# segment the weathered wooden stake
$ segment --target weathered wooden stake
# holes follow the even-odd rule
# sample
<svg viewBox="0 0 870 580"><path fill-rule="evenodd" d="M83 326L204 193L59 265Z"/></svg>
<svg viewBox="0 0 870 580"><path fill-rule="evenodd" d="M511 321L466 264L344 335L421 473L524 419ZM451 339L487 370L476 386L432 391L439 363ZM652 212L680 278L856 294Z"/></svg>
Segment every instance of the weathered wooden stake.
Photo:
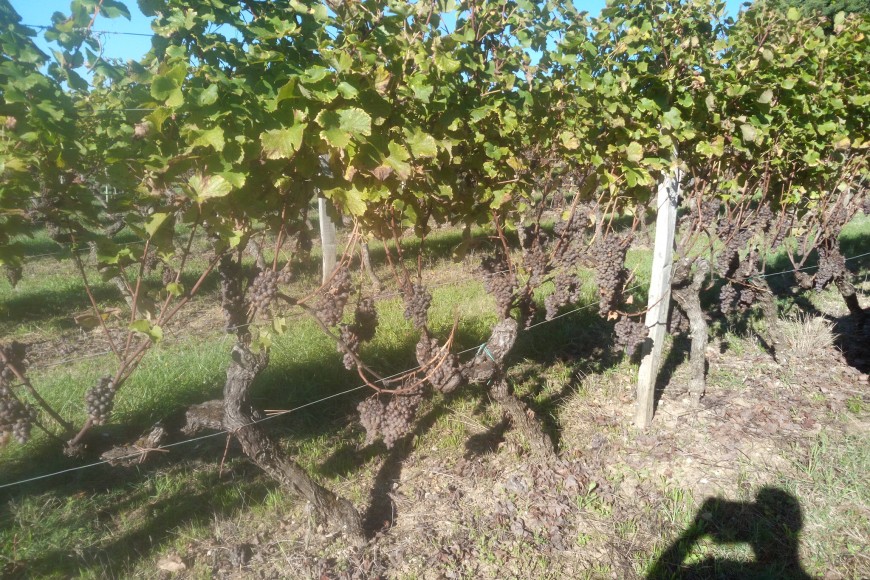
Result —
<svg viewBox="0 0 870 580"><path fill-rule="evenodd" d="M336 226L332 219L328 210L327 201L324 197L319 197L318 199L320 232L322 245L322 281L325 283L328 277L332 272L335 267L337 259Z"/></svg>
<svg viewBox="0 0 870 580"><path fill-rule="evenodd" d="M657 194L657 214L654 252L648 301L648 310L645 323L649 330L649 338L643 343L642 359L639 372L635 418L635 425L640 428L646 428L653 419L655 388L666 330L671 296L671 279L673 251L679 190L680 172L676 171L675 175L669 175L659 186Z"/></svg>

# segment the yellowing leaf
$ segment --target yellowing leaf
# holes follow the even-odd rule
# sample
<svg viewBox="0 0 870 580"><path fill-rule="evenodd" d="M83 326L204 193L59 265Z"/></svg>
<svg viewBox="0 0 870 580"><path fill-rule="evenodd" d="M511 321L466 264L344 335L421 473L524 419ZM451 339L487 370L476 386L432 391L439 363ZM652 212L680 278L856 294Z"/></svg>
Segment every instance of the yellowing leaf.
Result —
<svg viewBox="0 0 870 580"><path fill-rule="evenodd" d="M412 153L415 157L435 157L437 154L437 143L432 136L417 129L412 134L408 136L406 141Z"/></svg>
<svg viewBox="0 0 870 580"><path fill-rule="evenodd" d="M213 198L223 197L229 194L232 190L232 186L226 179L219 175L214 175L208 176L197 174L188 179L188 185L194 195L195 199L200 202Z"/></svg>
<svg viewBox="0 0 870 580"><path fill-rule="evenodd" d="M299 148L302 142L306 124L301 123L284 129L274 129L263 132L260 137L264 156L268 159L279 159L283 158L288 159L292 157Z"/></svg>
<svg viewBox="0 0 870 580"><path fill-rule="evenodd" d="M642 160L644 155L643 151L643 147L637 142L632 141L626 148L627 159L632 162L638 162Z"/></svg>

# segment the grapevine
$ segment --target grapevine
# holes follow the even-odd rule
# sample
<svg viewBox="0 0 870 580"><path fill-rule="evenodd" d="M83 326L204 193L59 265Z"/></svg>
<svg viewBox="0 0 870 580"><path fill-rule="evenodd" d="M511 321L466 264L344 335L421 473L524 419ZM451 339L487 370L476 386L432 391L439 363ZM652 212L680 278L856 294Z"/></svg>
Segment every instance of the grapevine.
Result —
<svg viewBox="0 0 870 580"><path fill-rule="evenodd" d="M351 278L346 266L342 264L334 273L327 289L321 295L315 306L315 310L316 314L321 321L328 326L335 326L340 322L343 316L345 307L349 299L352 289Z"/></svg>
<svg viewBox="0 0 870 580"><path fill-rule="evenodd" d="M421 329L425 328L428 318L428 311L432 300L432 296L422 284L418 282L406 285L403 291L403 296L405 305L404 316L407 320L411 320L416 328Z"/></svg>

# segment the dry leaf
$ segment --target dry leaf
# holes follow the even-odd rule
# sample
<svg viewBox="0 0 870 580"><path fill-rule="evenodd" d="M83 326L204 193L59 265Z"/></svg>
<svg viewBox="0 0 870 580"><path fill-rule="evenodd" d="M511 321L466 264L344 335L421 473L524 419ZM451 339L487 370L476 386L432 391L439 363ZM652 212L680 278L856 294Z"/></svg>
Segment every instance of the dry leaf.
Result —
<svg viewBox="0 0 870 580"><path fill-rule="evenodd" d="M158 569L170 572L177 572L185 570L186 566L179 556L175 555L170 555L158 560L157 565Z"/></svg>
<svg viewBox="0 0 870 580"><path fill-rule="evenodd" d="M612 311L608 313L607 318L608 321L618 319L619 315L616 311Z"/></svg>
<svg viewBox="0 0 870 580"><path fill-rule="evenodd" d="M625 303L628 305L632 305L634 301L633 295L630 295L626 298Z"/></svg>

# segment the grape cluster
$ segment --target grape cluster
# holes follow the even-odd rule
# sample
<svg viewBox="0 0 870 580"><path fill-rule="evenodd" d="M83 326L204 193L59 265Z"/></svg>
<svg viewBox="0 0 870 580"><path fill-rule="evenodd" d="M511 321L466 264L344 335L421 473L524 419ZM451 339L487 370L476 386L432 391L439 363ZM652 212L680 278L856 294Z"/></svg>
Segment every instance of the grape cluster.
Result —
<svg viewBox="0 0 870 580"><path fill-rule="evenodd" d="M625 259L628 248L628 240L616 235L607 235L600 238L591 248L591 255L596 271L596 279L599 289L599 312L603 317L615 309L622 300L623 287L628 275L628 271L624 266Z"/></svg>
<svg viewBox="0 0 870 580"><path fill-rule="evenodd" d="M685 333L689 331L690 327L689 321L682 309L676 304L674 304L671 309L668 324L668 332L671 334Z"/></svg>
<svg viewBox="0 0 870 580"><path fill-rule="evenodd" d="M352 288L351 277L346 267L340 267L334 274L327 290L320 297L315 307L316 314L321 321L328 326L335 326L340 322L343 316L344 310L350 296Z"/></svg>
<svg viewBox="0 0 870 580"><path fill-rule="evenodd" d="M580 296L580 291L582 284L576 274L564 272L559 272L554 279L555 288L554 292L545 298L546 320L551 320L558 312L560 308L568 304L576 303Z"/></svg>
<svg viewBox="0 0 870 580"><path fill-rule="evenodd" d="M23 269L21 265L4 264L2 267L6 277L10 284L12 288L15 288L21 279L23 275Z"/></svg>
<svg viewBox="0 0 870 580"><path fill-rule="evenodd" d="M516 275L509 270L507 261L501 253L496 256L484 257L479 270L484 280L484 286L487 292L495 298L499 313L503 317L508 317L514 300L514 294L518 286Z"/></svg>
<svg viewBox="0 0 870 580"><path fill-rule="evenodd" d="M225 319L225 331L231 333L247 324L247 307L242 286L243 278L241 265L230 256L224 256L218 269L220 282L221 304Z"/></svg>
<svg viewBox="0 0 870 580"><path fill-rule="evenodd" d="M762 232L768 232L775 222L775 216L768 203L764 203L757 208L756 215L757 222Z"/></svg>
<svg viewBox="0 0 870 580"><path fill-rule="evenodd" d="M360 300L355 311L355 321L352 325L344 324L339 324L341 342L337 346L338 351L343 354L343 365L349 370L353 369L356 364L353 354L358 356L360 343L370 340L374 337L378 322L374 301L370 297Z"/></svg>
<svg viewBox="0 0 870 580"><path fill-rule="evenodd" d="M555 257L564 267L569 268L576 266L583 258L585 247L583 236L584 230L589 224L588 215L591 210L589 206L580 204L576 209L571 219L557 222L554 227L554 232L560 241Z"/></svg>
<svg viewBox="0 0 870 580"><path fill-rule="evenodd" d="M400 438L409 433L419 405L422 401L422 394L415 392L409 394L393 395L388 404L384 403L376 396L360 403L357 408L360 415L360 421L366 432L366 445L371 444L381 437L388 448L392 448Z"/></svg>
<svg viewBox="0 0 870 580"><path fill-rule="evenodd" d="M732 314L736 309L736 303L739 297L739 292L732 283L727 283L721 288L719 298L719 307L721 312L726 316Z"/></svg>
<svg viewBox="0 0 870 580"><path fill-rule="evenodd" d="M365 342L371 340L375 335L378 324L378 317L373 298L362 298L358 303L354 314L355 324L354 322L355 332L361 341Z"/></svg>
<svg viewBox="0 0 870 580"><path fill-rule="evenodd" d="M3 356L0 360L0 386L6 386L15 381L16 376L11 367L15 367L20 373L25 373L28 361L26 360L27 350L27 345L16 341L11 341L13 342L0 346ZM8 364L4 361L8 361Z"/></svg>
<svg viewBox="0 0 870 580"><path fill-rule="evenodd" d="M428 320L428 311L432 300L432 296L421 283L407 284L402 291L405 307L404 316L407 320L411 320L416 328L421 329L425 328Z"/></svg>
<svg viewBox="0 0 870 580"><path fill-rule="evenodd" d="M88 390L85 396L86 410L89 417L95 425L103 425L108 420L114 405L115 388L114 383L110 377L102 377L97 383L97 385Z"/></svg>
<svg viewBox="0 0 870 580"><path fill-rule="evenodd" d="M161 278L164 286L165 286L175 281L178 273L169 265L164 263L163 265Z"/></svg>
<svg viewBox="0 0 870 580"><path fill-rule="evenodd" d="M11 389L5 386L0 386L0 447L6 444L11 436L22 444L28 442L33 423L36 418L36 411L30 404L20 402L12 393Z"/></svg>
<svg viewBox="0 0 870 580"><path fill-rule="evenodd" d="M546 247L548 240L546 234L533 228L528 228L523 231L521 238L521 243L523 250L523 264L526 271L529 275L529 284L533 287L538 286L551 268L549 257Z"/></svg>
<svg viewBox="0 0 870 580"><path fill-rule="evenodd" d="M845 258L840 252L838 246L837 241L833 239L825 239L817 248L819 256L819 265L814 280L814 287L816 291L821 291L832 281L843 274L846 270Z"/></svg>
<svg viewBox="0 0 870 580"><path fill-rule="evenodd" d="M356 334L355 329L352 325L344 324L339 324L341 343L337 344L338 351L343 354L342 362L346 369L351 370L357 365L353 355L359 355L360 336Z"/></svg>
<svg viewBox="0 0 870 580"><path fill-rule="evenodd" d="M458 356L452 353L443 353L437 340L429 337L424 334L416 345L416 356L418 363L422 366L429 364L437 364L441 361L440 365L433 369L424 369L429 375L429 381L435 389L445 394L453 391L459 386L461 377L459 375L461 371Z"/></svg>
<svg viewBox="0 0 870 580"><path fill-rule="evenodd" d="M750 241L753 235L754 227L754 223L750 218L743 226L739 226L729 221L724 220L720 221L717 227L717 235L726 245L717 257L717 268L723 277L732 277L739 267L740 263L739 251L743 247Z"/></svg>
<svg viewBox="0 0 870 580"><path fill-rule="evenodd" d="M525 291L517 299L516 304L518 311L518 322L520 322L524 329L529 329L533 322L535 316L538 310L537 304L531 291Z"/></svg>
<svg viewBox="0 0 870 580"><path fill-rule="evenodd" d="M710 226L716 223L721 203L718 198L714 198L714 199L703 201L700 207L700 222L705 226Z"/></svg>
<svg viewBox="0 0 870 580"><path fill-rule="evenodd" d="M633 356L646 339L649 333L648 329L642 322L636 321L628 317L622 316L616 323L614 327L617 345L622 346L628 356Z"/></svg>
<svg viewBox="0 0 870 580"><path fill-rule="evenodd" d="M146 254L142 256L142 262L143 274L147 276L152 272L160 265L161 261L156 251L152 247Z"/></svg>
<svg viewBox="0 0 870 580"><path fill-rule="evenodd" d="M270 269L265 269L260 271L254 279L250 286L249 293L249 299L254 309L258 312L262 313L267 312L277 296L280 274Z"/></svg>

